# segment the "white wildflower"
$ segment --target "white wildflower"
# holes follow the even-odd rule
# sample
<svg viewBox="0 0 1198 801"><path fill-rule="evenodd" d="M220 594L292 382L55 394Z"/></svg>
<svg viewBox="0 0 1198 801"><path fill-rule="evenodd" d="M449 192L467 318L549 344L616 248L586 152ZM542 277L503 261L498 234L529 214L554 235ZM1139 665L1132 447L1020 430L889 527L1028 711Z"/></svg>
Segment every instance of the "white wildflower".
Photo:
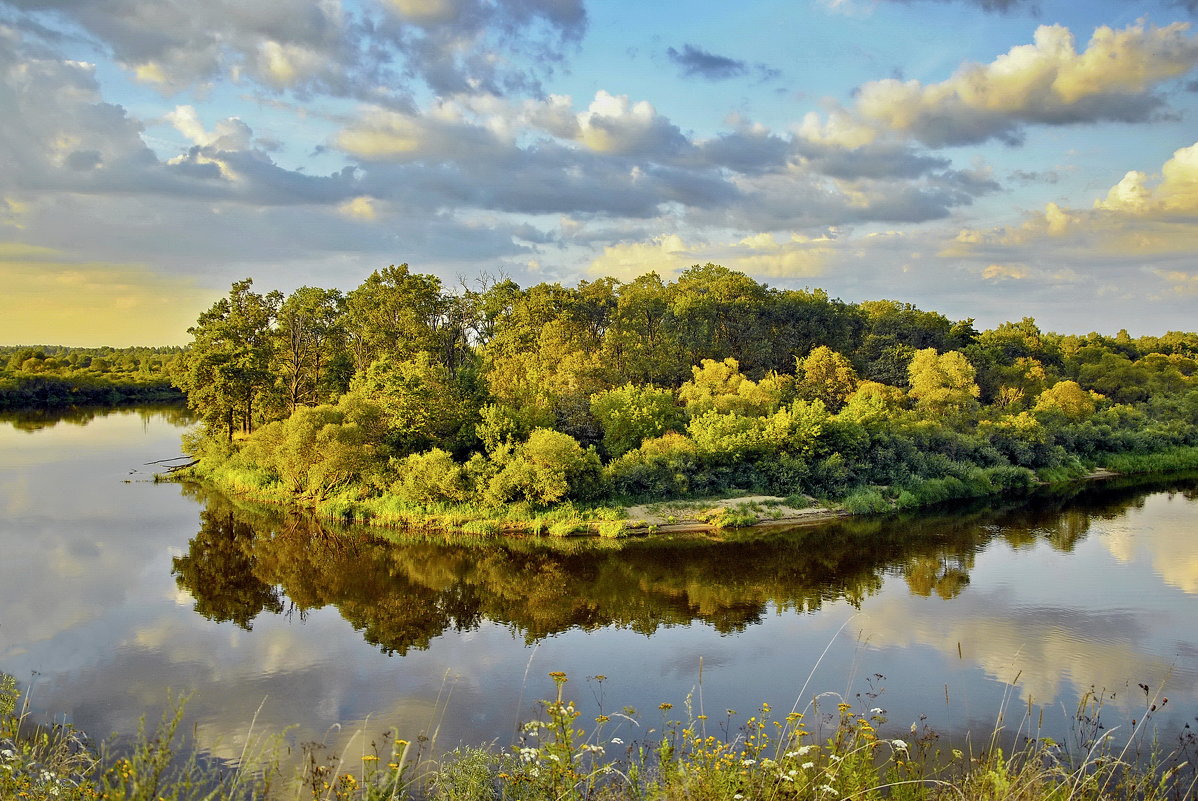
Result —
<svg viewBox="0 0 1198 801"><path fill-rule="evenodd" d="M747 767L756 764L756 759L742 759L741 765Z"/></svg>
<svg viewBox="0 0 1198 801"><path fill-rule="evenodd" d="M801 765L802 769L807 770L812 768L815 766L815 762L809 761Z"/></svg>
<svg viewBox="0 0 1198 801"><path fill-rule="evenodd" d="M900 739L895 739L891 741L892 747L897 751L907 752L908 746L906 742Z"/></svg>
<svg viewBox="0 0 1198 801"><path fill-rule="evenodd" d="M624 742L623 740L617 737L614 737L609 741L613 744L621 745L625 743Z"/></svg>

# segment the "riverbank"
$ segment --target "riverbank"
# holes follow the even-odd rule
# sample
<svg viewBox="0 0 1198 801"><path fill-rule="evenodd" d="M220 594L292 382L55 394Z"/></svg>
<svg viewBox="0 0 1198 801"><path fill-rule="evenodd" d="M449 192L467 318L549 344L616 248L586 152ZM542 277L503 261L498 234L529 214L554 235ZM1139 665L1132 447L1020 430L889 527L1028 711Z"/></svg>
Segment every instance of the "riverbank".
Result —
<svg viewBox="0 0 1198 801"><path fill-rule="evenodd" d="M388 493L366 497L347 493L324 499L304 498L286 490L265 471L200 464L161 478L168 480L198 480L226 494L268 504L307 509L325 519L414 532L454 531L478 535L588 535L612 538L661 533L678 533L764 526L816 524L841 517L917 509L949 501L1027 492L1038 486L1105 480L1122 475L1175 472L1198 469L1198 447L1182 446L1155 452L1107 455L1102 466L1077 466L1038 472L1016 467L974 468L963 478L951 477L919 480L900 486L860 486L838 499L820 499L805 495L778 496L732 491L718 497L673 499L647 503L634 502L585 505L568 502L541 509L525 503L488 507L472 504L412 504Z"/></svg>

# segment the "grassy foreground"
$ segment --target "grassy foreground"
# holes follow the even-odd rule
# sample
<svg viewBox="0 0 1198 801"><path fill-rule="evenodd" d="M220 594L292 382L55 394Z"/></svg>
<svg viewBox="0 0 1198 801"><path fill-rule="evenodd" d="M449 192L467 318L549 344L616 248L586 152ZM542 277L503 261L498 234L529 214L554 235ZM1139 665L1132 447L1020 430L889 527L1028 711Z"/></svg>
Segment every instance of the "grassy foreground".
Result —
<svg viewBox="0 0 1198 801"><path fill-rule="evenodd" d="M887 736L883 710L857 710L837 697L818 696L804 708L778 713L765 704L741 723L731 709L714 719L693 709L690 695L681 711L663 702L647 722L637 721L634 709L602 714L582 725L578 708L565 691L567 675L554 672L554 696L542 702L543 716L524 725L516 744L461 748L438 755L426 738L364 741L355 753L327 754L318 746L305 746L302 764L288 773L279 768L280 738L250 737L239 766L203 764L176 736L183 703L172 704L153 731L143 726L133 744L117 751L104 744L93 750L81 734L66 726L32 727L17 708L18 694L12 678L0 675L0 799L141 801L244 801L273 798L319 801L382 801L387 798L444 801L644 801L663 799L715 801L874 799L1012 801L1127 799L1198 799L1192 765L1193 735L1167 754L1147 731L1148 709L1128 740L1116 741L1099 724L1100 698L1089 694L1077 711L1077 741L1072 751L1030 730L1030 715L1013 734L998 728L967 749L940 749L936 733L914 726L900 738Z"/></svg>

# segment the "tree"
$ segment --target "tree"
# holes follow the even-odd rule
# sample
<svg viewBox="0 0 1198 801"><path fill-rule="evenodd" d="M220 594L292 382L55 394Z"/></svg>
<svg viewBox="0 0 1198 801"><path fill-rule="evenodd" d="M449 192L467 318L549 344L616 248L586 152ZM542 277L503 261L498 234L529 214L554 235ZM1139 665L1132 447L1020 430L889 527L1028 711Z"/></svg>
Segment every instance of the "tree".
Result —
<svg viewBox="0 0 1198 801"><path fill-rule="evenodd" d="M975 380L975 369L958 350L938 355L934 348L925 348L915 353L908 368L909 384L909 394L915 401L918 408L937 416L946 416L964 411L975 405L980 392Z"/></svg>
<svg viewBox="0 0 1198 801"><path fill-rule="evenodd" d="M830 411L837 412L856 389L860 380L850 361L846 357L826 346L820 346L813 349L805 359L796 359L797 390L800 397L807 400L821 400Z"/></svg>
<svg viewBox="0 0 1198 801"><path fill-rule="evenodd" d="M464 428L472 414L471 406L458 390L445 366L437 362L426 352L420 352L413 359L403 360L384 358L374 362L365 370L354 377L347 397L359 398L377 404L383 415L388 432L386 438L388 445L401 455L423 451L438 445L460 446Z"/></svg>
<svg viewBox="0 0 1198 801"><path fill-rule="evenodd" d="M1082 420L1094 414L1096 407L1096 401L1102 400L1103 396L1083 389L1076 381L1062 381L1043 391L1036 400L1034 411L1039 414L1056 415L1072 421Z"/></svg>
<svg viewBox="0 0 1198 801"><path fill-rule="evenodd" d="M271 326L283 297L276 291L265 296L252 292L252 278L232 284L228 297L221 299L199 317L196 325L187 330L194 339L181 358L181 366L173 375L172 382L187 394L189 406L199 415L209 432L224 429L230 442L236 430L249 434L268 399L274 381L270 371L274 343Z"/></svg>
<svg viewBox="0 0 1198 801"><path fill-rule="evenodd" d="M637 385L630 383L622 387L596 394L591 397L591 409L603 431L603 448L609 457L615 458L639 446L643 440L660 436L670 431L680 430L683 422L682 410L677 406L673 391L646 385Z"/></svg>
<svg viewBox="0 0 1198 801"><path fill-rule="evenodd" d="M328 369L344 345L344 331L341 320L343 300L340 291L305 286L298 289L283 301L278 313L277 340L277 369L282 384L287 413L293 413L300 405L311 405L332 400L328 379Z"/></svg>
<svg viewBox="0 0 1198 801"><path fill-rule="evenodd" d="M410 359L423 350L446 366L447 315L451 302L443 295L440 281L435 276L411 273L406 263L373 272L359 287L348 293L345 300L345 327L356 370L361 371L379 358Z"/></svg>

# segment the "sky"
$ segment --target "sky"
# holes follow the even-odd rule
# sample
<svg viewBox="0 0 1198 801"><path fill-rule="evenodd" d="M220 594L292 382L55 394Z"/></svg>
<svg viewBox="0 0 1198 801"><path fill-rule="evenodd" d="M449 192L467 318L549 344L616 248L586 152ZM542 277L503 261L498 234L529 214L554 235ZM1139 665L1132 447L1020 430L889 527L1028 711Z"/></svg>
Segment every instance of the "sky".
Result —
<svg viewBox="0 0 1198 801"><path fill-rule="evenodd" d="M357 286L375 269L402 262L455 288L506 275L521 284L633 277L652 270L669 279L693 264L718 263L780 288L820 288L848 302L891 297L987 328L1030 315L1049 331L1149 334L1198 329L1198 0L690 0L686 3L572 0L110 0L0 0L0 344L184 344L187 327L237 280L252 276L258 290Z"/></svg>

